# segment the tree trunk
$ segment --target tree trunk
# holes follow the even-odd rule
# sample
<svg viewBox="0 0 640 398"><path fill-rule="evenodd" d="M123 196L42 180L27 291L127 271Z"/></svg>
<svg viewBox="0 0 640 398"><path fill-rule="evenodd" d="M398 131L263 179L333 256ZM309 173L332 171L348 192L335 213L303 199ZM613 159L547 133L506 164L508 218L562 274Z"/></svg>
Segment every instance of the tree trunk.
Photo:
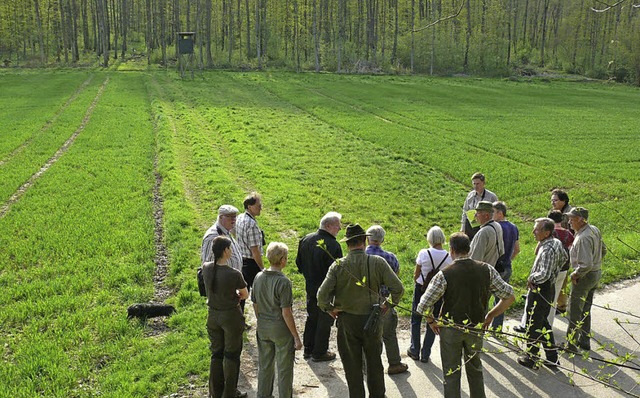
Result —
<svg viewBox="0 0 640 398"><path fill-rule="evenodd" d="M249 0L245 0L246 23L246 30L247 42L246 46L247 50L247 58L250 59L251 57L251 32L250 17L250 13ZM296 5L297 7L297 2Z"/></svg>
<svg viewBox="0 0 640 398"><path fill-rule="evenodd" d="M127 48L127 38L129 23L129 4L126 0L122 0L122 4L121 9L122 9L121 16L122 41L121 59L124 59Z"/></svg>
<svg viewBox="0 0 640 398"><path fill-rule="evenodd" d="M470 0L466 0L467 21L467 25L465 43L464 60L463 65L463 69L466 74L468 71L468 55L470 46L471 30L472 27L471 22L471 15Z"/></svg>
<svg viewBox="0 0 640 398"><path fill-rule="evenodd" d="M313 8L313 18L312 25L313 23L312 29L314 44L315 67L315 71L318 72L320 71L320 55L319 53L320 49L318 27L318 13L317 0L313 0L312 6Z"/></svg>
<svg viewBox="0 0 640 398"><path fill-rule="evenodd" d="M415 0L411 0L411 19L410 23L411 29L411 39L410 62L410 69L413 74L414 70L415 45Z"/></svg>
<svg viewBox="0 0 640 398"><path fill-rule="evenodd" d="M549 4L549 0L544 0L544 3L542 19L542 31L540 51L540 58L541 56L540 66L543 67L545 66L545 52L546 40L548 12Z"/></svg>
<svg viewBox="0 0 640 398"><path fill-rule="evenodd" d="M205 3L205 48L207 67L212 68L213 66L213 61L211 44L212 38L212 0L206 0Z"/></svg>
<svg viewBox="0 0 640 398"><path fill-rule="evenodd" d="M41 66L44 66L45 62L46 62L44 48L44 40L43 35L42 22L39 9L39 0L33 0L34 4L35 14L37 26L37 31L39 51L40 61Z"/></svg>

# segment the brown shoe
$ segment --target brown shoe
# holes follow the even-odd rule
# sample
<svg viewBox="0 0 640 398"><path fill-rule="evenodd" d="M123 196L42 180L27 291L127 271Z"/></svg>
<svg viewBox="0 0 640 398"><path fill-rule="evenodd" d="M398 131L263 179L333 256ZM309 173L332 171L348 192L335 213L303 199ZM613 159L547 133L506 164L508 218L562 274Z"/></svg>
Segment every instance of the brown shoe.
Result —
<svg viewBox="0 0 640 398"><path fill-rule="evenodd" d="M388 374L390 375L402 373L406 372L408 369L408 365L404 363L401 362L401 363L390 365L388 369Z"/></svg>
<svg viewBox="0 0 640 398"><path fill-rule="evenodd" d="M336 358L336 354L332 352L328 351L323 354L319 356L314 356L312 357L312 361L317 362L331 361L335 359Z"/></svg>

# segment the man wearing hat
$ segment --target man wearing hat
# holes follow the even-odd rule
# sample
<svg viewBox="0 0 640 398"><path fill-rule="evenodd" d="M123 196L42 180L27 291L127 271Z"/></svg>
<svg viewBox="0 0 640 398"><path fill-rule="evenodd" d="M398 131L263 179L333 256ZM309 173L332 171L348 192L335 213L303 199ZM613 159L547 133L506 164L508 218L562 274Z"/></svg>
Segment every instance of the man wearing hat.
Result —
<svg viewBox="0 0 640 398"><path fill-rule="evenodd" d="M478 231L479 227L472 227L467 215L467 211L475 209L479 201L487 201L492 203L498 200L496 194L489 190L485 189L485 176L481 173L478 172L473 174L471 178L473 189L467 196L463 205L460 231L466 233L471 241Z"/></svg>
<svg viewBox="0 0 640 398"><path fill-rule="evenodd" d="M201 252L201 263L214 261L212 250L212 241L218 236L225 236L231 239L232 245L231 247L232 251L231 257L228 261L229 266L241 272L242 272L242 256L236 241L230 232L234 228L236 221L236 217L239 212L237 208L231 205L221 205L218 210L218 216L216 221L206 232L203 238Z"/></svg>
<svg viewBox="0 0 640 398"><path fill-rule="evenodd" d="M335 261L330 267L326 277L318 291L318 306L337 320L338 331L337 336L338 349L344 368L350 397L365 397L363 378L363 354L367 367L367 384L370 397L385 397L384 370L381 359L382 347L382 326L380 321L377 326L365 331L365 325L372 311L373 305L381 302L379 291L383 284L390 292L392 303L398 303L404 292L403 285L386 261L382 257L368 255L364 252L367 235L360 225L356 224L346 227L346 237L341 241L346 241L349 252L347 256Z"/></svg>
<svg viewBox="0 0 640 398"><path fill-rule="evenodd" d="M569 319L569 325L567 331L567 338L566 349L577 353L577 346L585 350L590 350L591 307L595 290L601 277L601 266L603 257L606 253L606 247L603 242L599 229L588 223L588 210L582 207L575 207L567 213L570 226L575 232L574 241L570 251L570 262L574 271L570 276L572 284L568 313Z"/></svg>
<svg viewBox="0 0 640 398"><path fill-rule="evenodd" d="M493 203L486 201L480 201L476 207L475 219L480 223L480 229L471 242L471 246L470 257L475 260L485 262L495 267L498 258L505 253L502 227L492 219L493 213Z"/></svg>
<svg viewBox="0 0 640 398"><path fill-rule="evenodd" d="M397 311L392 307L383 315L383 342L386 350L388 363L389 363L388 374L396 374L408 371L408 365L401 362L400 350L398 344L396 331L398 320ZM365 253L369 255L377 255L385 259L397 276L400 269L397 257L392 253L381 248L386 232L381 225L373 225L367 229L368 238L368 245L366 248ZM384 285L380 292L381 296L386 297L390 294Z"/></svg>

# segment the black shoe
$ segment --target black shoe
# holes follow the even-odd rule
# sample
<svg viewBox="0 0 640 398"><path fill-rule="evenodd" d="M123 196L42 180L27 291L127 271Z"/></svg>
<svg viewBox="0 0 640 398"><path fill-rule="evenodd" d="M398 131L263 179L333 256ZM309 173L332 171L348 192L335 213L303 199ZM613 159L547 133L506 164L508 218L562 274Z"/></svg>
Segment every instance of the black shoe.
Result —
<svg viewBox="0 0 640 398"><path fill-rule="evenodd" d="M424 357L420 359L420 362L424 363L428 363L429 361L429 357Z"/></svg>
<svg viewBox="0 0 640 398"><path fill-rule="evenodd" d="M247 392L241 392L240 390L236 390L235 398L245 398L249 395L248 394Z"/></svg>
<svg viewBox="0 0 640 398"><path fill-rule="evenodd" d="M526 333L526 328L521 326L522 325L517 325L513 327L513 331L517 333Z"/></svg>
<svg viewBox="0 0 640 398"><path fill-rule="evenodd" d="M556 372L558 371L558 367L560 364L560 362L558 358L555 362L552 362L548 360L545 360L543 363L545 367L554 372Z"/></svg>
<svg viewBox="0 0 640 398"><path fill-rule="evenodd" d="M312 356L311 352L309 352L305 351L303 354L303 358L306 359L310 359Z"/></svg>
<svg viewBox="0 0 640 398"><path fill-rule="evenodd" d="M335 359L336 358L336 354L332 352L328 351L323 354L319 356L313 356L312 359L315 362L320 362L331 361Z"/></svg>
<svg viewBox="0 0 640 398"><path fill-rule="evenodd" d="M527 355L522 355L517 358L517 362L522 365L528 368L535 370L537 370L539 366L536 362Z"/></svg>
<svg viewBox="0 0 640 398"><path fill-rule="evenodd" d="M408 349L407 352L407 356L414 360L420 360L420 358L419 354L415 354L410 351L410 349Z"/></svg>

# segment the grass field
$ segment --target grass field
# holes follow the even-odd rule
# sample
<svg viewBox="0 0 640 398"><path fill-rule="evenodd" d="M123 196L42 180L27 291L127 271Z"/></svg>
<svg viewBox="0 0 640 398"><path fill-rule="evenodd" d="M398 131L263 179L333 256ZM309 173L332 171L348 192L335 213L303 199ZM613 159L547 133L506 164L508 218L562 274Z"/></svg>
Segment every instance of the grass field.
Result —
<svg viewBox="0 0 640 398"><path fill-rule="evenodd" d="M551 188L568 189L572 204L588 207L610 250L603 269L606 282L633 276L639 273L640 119L640 92L637 88L599 83L490 80L486 79L267 73L209 73L182 82L176 73L62 71L0 72L0 252L0 342L4 348L0 368L0 397L162 396L188 383L206 385L208 358L204 302L198 295L194 277L202 234L215 218L214 210L225 202L241 207L243 197L253 189L263 194L264 209L259 221L268 241L279 240L289 244L292 265L298 238L316 229L321 216L332 209L344 214L343 222L381 223L387 231L386 248L399 254L404 287L412 291L411 275L416 254L425 245L424 232L437 223L449 234L459 228L460 210L474 171L486 173L489 187L511 208L510 219L520 227L522 251L514 264L513 284L522 291L533 257L532 220L547 213ZM168 301L179 309L163 332L125 317L127 305L154 299L154 272L157 250L154 235L154 187L159 181L163 207L163 242L169 252L168 286L174 291ZM304 299L304 282L293 265L288 268L300 304ZM410 308L410 293L401 304Z"/></svg>

